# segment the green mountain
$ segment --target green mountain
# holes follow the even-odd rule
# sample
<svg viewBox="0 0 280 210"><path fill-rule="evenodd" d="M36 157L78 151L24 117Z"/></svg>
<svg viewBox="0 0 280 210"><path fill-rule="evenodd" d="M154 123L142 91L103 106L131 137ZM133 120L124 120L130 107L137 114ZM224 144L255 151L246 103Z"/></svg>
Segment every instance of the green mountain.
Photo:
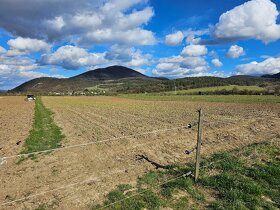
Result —
<svg viewBox="0 0 280 210"><path fill-rule="evenodd" d="M270 75L269 74L261 76L264 78L269 78L278 79L279 81L280 77L280 71L279 73Z"/></svg>
<svg viewBox="0 0 280 210"><path fill-rule="evenodd" d="M161 79L149 77L138 72L132 69L121 66L109 66L111 67L104 68L88 71L79 75L73 77L58 79L60 78L45 77L37 78L24 83L13 89L8 92L28 92L39 93L60 92L64 92L81 91L88 88L98 85L102 83L103 84L113 83L117 81L120 82L123 80L126 81L144 82L142 81L157 81Z"/></svg>
<svg viewBox="0 0 280 210"><path fill-rule="evenodd" d="M189 77L173 80L169 80L165 78L156 78L147 76L127 67L119 66L111 66L109 67L92 70L73 77L60 79L58 78L45 77L34 79L24 83L9 91L11 93L23 93L46 94L70 94L74 93L79 94L83 93L90 94L106 94L129 93L160 92L174 90L174 89L181 90L195 88L219 86L232 85L250 86L255 85L263 87L279 85L279 79L272 76L257 77L253 76L234 76L226 78L214 77Z"/></svg>

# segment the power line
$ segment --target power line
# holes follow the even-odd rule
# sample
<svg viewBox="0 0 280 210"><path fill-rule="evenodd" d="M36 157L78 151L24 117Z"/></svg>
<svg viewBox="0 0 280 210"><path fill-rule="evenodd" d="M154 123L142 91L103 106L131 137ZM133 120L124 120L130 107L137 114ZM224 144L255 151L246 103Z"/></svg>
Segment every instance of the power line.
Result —
<svg viewBox="0 0 280 210"><path fill-rule="evenodd" d="M152 134L156 133L169 131L174 130L185 128L190 128L193 126L189 126L192 124L188 124L187 126L173 127L175 128L165 129L155 130L147 132L135 134L127 135L128 136L115 137L99 141L93 142L89 142L81 144L72 145L59 148L57 148L46 150L39 151L35 152L20 154L7 156L0 158L1 162L2 165L4 161L5 163L5 160L14 158L23 157L31 155L36 155L38 154L51 152L64 150L69 149L91 145L109 142L119 140L124 138L128 138L145 135Z"/></svg>
<svg viewBox="0 0 280 210"><path fill-rule="evenodd" d="M129 199L138 195L140 195L152 189L153 188L148 188L140 192L124 198L109 204L104 206L100 208L97 209L103 209L107 207L112 206L125 200ZM164 182L160 183L160 184L153 187L154 188L160 187L161 186L172 181L174 181L180 178L189 176L191 175L191 171L187 172L189 173L185 173L178 176L174 178L167 180Z"/></svg>

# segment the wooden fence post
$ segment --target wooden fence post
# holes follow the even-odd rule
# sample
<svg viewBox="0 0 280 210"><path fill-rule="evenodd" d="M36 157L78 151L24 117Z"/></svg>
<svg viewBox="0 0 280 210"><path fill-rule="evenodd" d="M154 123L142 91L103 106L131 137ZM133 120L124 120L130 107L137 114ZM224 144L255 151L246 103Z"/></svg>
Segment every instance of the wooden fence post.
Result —
<svg viewBox="0 0 280 210"><path fill-rule="evenodd" d="M199 174L200 161L201 157L200 156L201 147L202 127L202 109L201 109L199 110L198 111L199 115L198 122L198 127L197 140L196 155L196 159L195 176L195 182L199 181L198 180Z"/></svg>

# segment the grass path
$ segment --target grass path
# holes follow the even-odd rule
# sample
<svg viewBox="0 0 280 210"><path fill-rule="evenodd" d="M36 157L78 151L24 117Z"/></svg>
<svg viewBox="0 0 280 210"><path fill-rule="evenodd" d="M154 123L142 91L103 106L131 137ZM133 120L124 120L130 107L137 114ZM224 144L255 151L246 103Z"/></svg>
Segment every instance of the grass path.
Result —
<svg viewBox="0 0 280 210"><path fill-rule="evenodd" d="M60 143L64 136L62 135L61 130L54 122L53 115L53 113L43 105L42 101L40 97L37 97L35 103L35 113L34 117L33 126L30 132L28 137L25 141L24 147L22 153L38 152L39 151L57 148L60 147Z"/></svg>

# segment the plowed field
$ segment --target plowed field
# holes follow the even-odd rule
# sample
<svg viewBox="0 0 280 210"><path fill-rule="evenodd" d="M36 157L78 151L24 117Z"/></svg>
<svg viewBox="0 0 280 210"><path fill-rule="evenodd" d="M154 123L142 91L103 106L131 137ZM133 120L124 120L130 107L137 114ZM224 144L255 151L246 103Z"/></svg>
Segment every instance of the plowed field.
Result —
<svg viewBox="0 0 280 210"><path fill-rule="evenodd" d="M156 163L159 169L168 164L179 163L183 164L194 160L194 154L190 155L183 154L185 150L193 148L196 143L196 127L189 129L177 127L184 126L197 120L197 108L203 108L203 140L202 153L203 157L224 150L230 150L256 142L280 138L280 108L279 104L251 104L217 103L178 101L144 101L111 97L43 97L43 103L55 113L54 118L57 125L62 128L62 132L66 137L62 143L64 147L92 142L104 141L99 143L71 148L37 156L35 160L28 159L20 164L16 164L16 160L10 160L0 168L1 185L0 190L0 203L10 202L23 197L43 192L40 196L32 197L30 199L9 204L0 207L4 209L34 209L41 204L48 204L49 208L62 209L87 209L103 200L105 195L119 184L135 184L137 178L149 170L156 170ZM137 160L136 155L145 156L148 160ZM171 130L149 133L149 131L170 129ZM67 186L73 183L79 183L71 186ZM56 188L60 190L51 191ZM89 180L83 183L79 182Z"/></svg>
<svg viewBox="0 0 280 210"><path fill-rule="evenodd" d="M31 130L34 111L34 102L25 102L24 97L10 96L8 97L0 97L0 157L8 154L20 152L22 146L25 139L28 135L30 128Z"/></svg>

